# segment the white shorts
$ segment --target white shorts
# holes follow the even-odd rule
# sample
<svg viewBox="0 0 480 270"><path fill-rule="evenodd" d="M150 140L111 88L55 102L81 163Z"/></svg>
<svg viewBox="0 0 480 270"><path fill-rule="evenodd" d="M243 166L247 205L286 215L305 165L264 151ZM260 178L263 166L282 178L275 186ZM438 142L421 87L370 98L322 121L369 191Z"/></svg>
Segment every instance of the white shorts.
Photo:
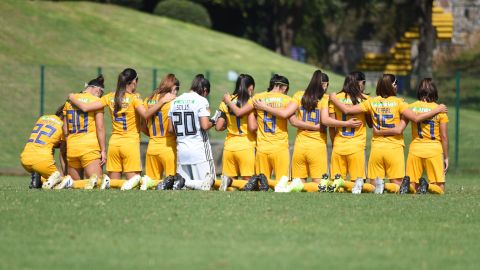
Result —
<svg viewBox="0 0 480 270"><path fill-rule="evenodd" d="M194 164L177 164L177 171L185 180L185 184L188 188L195 189L201 189L203 182L206 181L212 182L212 179L215 179L216 175L215 173L214 160L209 160L200 163Z"/></svg>

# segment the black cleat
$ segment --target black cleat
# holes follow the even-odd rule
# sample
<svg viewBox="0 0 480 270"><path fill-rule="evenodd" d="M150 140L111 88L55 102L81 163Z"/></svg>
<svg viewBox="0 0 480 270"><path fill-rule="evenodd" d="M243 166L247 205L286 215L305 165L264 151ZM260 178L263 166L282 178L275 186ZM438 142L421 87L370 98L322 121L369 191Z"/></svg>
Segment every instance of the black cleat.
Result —
<svg viewBox="0 0 480 270"><path fill-rule="evenodd" d="M253 175L248 181L246 185L243 188L244 191L253 191L258 190L258 177L257 175Z"/></svg>
<svg viewBox="0 0 480 270"><path fill-rule="evenodd" d="M409 176L405 176L402 181L401 186L400 184L399 194L407 194L409 192L410 182L410 178Z"/></svg>
<svg viewBox="0 0 480 270"><path fill-rule="evenodd" d="M322 176L322 180L320 182L318 186L318 192L325 192L327 191L328 181L329 183L329 178L328 174L323 174Z"/></svg>
<svg viewBox="0 0 480 270"><path fill-rule="evenodd" d="M31 189L40 189L42 187L41 176L37 173L35 172L31 174L31 181L29 187Z"/></svg>
<svg viewBox="0 0 480 270"><path fill-rule="evenodd" d="M156 190L169 190L173 189L175 178L175 176L167 176L164 180L157 185Z"/></svg>
<svg viewBox="0 0 480 270"><path fill-rule="evenodd" d="M336 174L334 178L334 183L331 183L331 184L327 186L327 192L332 193L335 191L336 187L335 183L334 185L335 181L336 180L337 180L341 178L341 175L340 174Z"/></svg>
<svg viewBox="0 0 480 270"><path fill-rule="evenodd" d="M184 188L185 184L185 180L181 175L177 173L174 177L175 179L172 190L180 190Z"/></svg>
<svg viewBox="0 0 480 270"><path fill-rule="evenodd" d="M268 181L265 175L261 173L261 174L258 175L257 178L258 179L260 183L259 188L260 191L268 191L269 189Z"/></svg>
<svg viewBox="0 0 480 270"><path fill-rule="evenodd" d="M428 188L429 184L426 179L422 177L422 178L419 179L419 186L417 190L417 193L422 194L426 194L428 192Z"/></svg>

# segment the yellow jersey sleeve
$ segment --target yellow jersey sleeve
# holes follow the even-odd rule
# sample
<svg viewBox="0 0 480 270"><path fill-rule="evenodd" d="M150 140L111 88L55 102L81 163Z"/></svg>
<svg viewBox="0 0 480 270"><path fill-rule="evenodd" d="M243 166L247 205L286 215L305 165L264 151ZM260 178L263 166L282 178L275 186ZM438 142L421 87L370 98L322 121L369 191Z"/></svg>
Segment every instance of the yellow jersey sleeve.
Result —
<svg viewBox="0 0 480 270"><path fill-rule="evenodd" d="M44 115L38 119L33 129L29 138L26 146L24 152L27 152L40 154L51 155L53 148L62 140L63 136L63 122L60 118L55 115Z"/></svg>
<svg viewBox="0 0 480 270"><path fill-rule="evenodd" d="M446 113L440 113L439 115L438 113L439 123L448 123L449 121L449 119Z"/></svg>
<svg viewBox="0 0 480 270"><path fill-rule="evenodd" d="M370 104L371 100L369 99L365 99L367 100L362 101L359 105L363 113L364 112L369 112L373 111L372 109L371 102Z"/></svg>
<svg viewBox="0 0 480 270"><path fill-rule="evenodd" d="M399 99L399 112L402 113L403 113L403 111L409 107L409 104L404 101L403 99Z"/></svg>

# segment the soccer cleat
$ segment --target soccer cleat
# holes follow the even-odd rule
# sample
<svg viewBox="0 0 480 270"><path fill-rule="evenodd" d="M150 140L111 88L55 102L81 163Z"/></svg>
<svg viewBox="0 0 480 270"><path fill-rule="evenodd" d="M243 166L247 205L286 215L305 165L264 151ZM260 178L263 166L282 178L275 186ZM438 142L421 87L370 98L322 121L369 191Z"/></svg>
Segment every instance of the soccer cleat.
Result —
<svg viewBox="0 0 480 270"><path fill-rule="evenodd" d="M352 189L352 194L361 194L363 188L364 182L365 181L361 178L358 178L355 182L354 187Z"/></svg>
<svg viewBox="0 0 480 270"><path fill-rule="evenodd" d="M221 175L221 183L219 189L219 191L227 191L227 188L231 185L232 181L230 177L223 175Z"/></svg>
<svg viewBox="0 0 480 270"><path fill-rule="evenodd" d="M97 184L98 180L98 178L96 174L93 174L88 180L88 181L85 186L84 188L85 190L89 190L94 189Z"/></svg>
<svg viewBox="0 0 480 270"><path fill-rule="evenodd" d="M73 180L70 175L66 175L68 176L63 177L62 181L57 185L53 188L56 189L68 189L73 187Z"/></svg>
<svg viewBox="0 0 480 270"><path fill-rule="evenodd" d="M422 177L422 178L419 179L419 186L417 190L417 193L422 194L426 194L428 192L428 188L429 184L426 179Z"/></svg>
<svg viewBox="0 0 480 270"><path fill-rule="evenodd" d="M207 173L205 179L201 185L200 190L208 191L211 190L211 189L213 185L215 180L215 176L210 174L211 173Z"/></svg>
<svg viewBox="0 0 480 270"><path fill-rule="evenodd" d="M258 190L258 180L257 175L253 175L248 181L243 188L244 191L251 191Z"/></svg>
<svg viewBox="0 0 480 270"><path fill-rule="evenodd" d="M275 186L274 191L277 192L288 192L287 189L288 181L289 183L289 178L286 176L282 176Z"/></svg>
<svg viewBox="0 0 480 270"><path fill-rule="evenodd" d="M140 179L140 190L144 191L148 190L148 188L154 185L154 182L149 176L145 175Z"/></svg>
<svg viewBox="0 0 480 270"><path fill-rule="evenodd" d="M405 176L403 179L399 189L399 194L407 194L409 190L410 184L410 178L409 176Z"/></svg>
<svg viewBox="0 0 480 270"><path fill-rule="evenodd" d="M139 184L141 177L140 175L135 175L125 182L123 184L121 188L122 191L129 190L130 190L134 188Z"/></svg>
<svg viewBox="0 0 480 270"><path fill-rule="evenodd" d="M262 191L268 191L269 189L268 181L266 177L263 173L259 173L261 174L257 175L257 179L258 179L260 184L259 186L259 190Z"/></svg>
<svg viewBox="0 0 480 270"><path fill-rule="evenodd" d="M177 173L174 177L175 179L174 184L172 189L175 190L180 190L184 188L185 186L185 180L181 175Z"/></svg>
<svg viewBox="0 0 480 270"><path fill-rule="evenodd" d="M377 178L376 180L375 178L375 189L374 193L377 194L383 194L384 190L384 184L385 186L383 179L381 179Z"/></svg>
<svg viewBox="0 0 480 270"><path fill-rule="evenodd" d="M56 171L51 175L50 176L47 181L43 183L42 188L43 189L53 189L53 187L62 181L62 176L61 178L60 172Z"/></svg>
<svg viewBox="0 0 480 270"><path fill-rule="evenodd" d="M286 187L286 192L301 192L303 190L304 186L303 182L298 178L294 178L291 183Z"/></svg>
<svg viewBox="0 0 480 270"><path fill-rule="evenodd" d="M110 187L110 178L106 175L104 173L102 181L100 188L100 189L104 190L102 189L109 189Z"/></svg>
<svg viewBox="0 0 480 270"><path fill-rule="evenodd" d="M31 189L38 189L42 187L41 176L36 172L35 172L31 174L31 181L29 187Z"/></svg>
<svg viewBox="0 0 480 270"><path fill-rule="evenodd" d="M344 181L341 176L340 174L336 174L333 183L332 181L328 187L327 186L327 191L331 193L332 192L338 192L341 187L343 187L344 183Z"/></svg>
<svg viewBox="0 0 480 270"><path fill-rule="evenodd" d="M318 191L321 192L325 192L327 191L327 187L329 182L329 176L327 174L323 174L322 176L322 180L320 182L318 186Z"/></svg>
<svg viewBox="0 0 480 270"><path fill-rule="evenodd" d="M175 176L169 175L171 176L168 176L161 182L157 185L156 190L169 190L173 189L173 188L175 181Z"/></svg>

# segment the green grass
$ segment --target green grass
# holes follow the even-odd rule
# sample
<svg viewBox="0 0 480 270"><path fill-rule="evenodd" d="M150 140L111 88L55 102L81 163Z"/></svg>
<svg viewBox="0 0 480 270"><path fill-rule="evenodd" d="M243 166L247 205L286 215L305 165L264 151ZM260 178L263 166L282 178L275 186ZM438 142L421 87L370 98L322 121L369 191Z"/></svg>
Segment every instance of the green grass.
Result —
<svg viewBox="0 0 480 270"><path fill-rule="evenodd" d="M443 196L425 195L366 195L303 193L287 194L234 192L230 193L185 191L173 192L141 191L123 192L113 190L103 191L49 191L27 190L27 178L11 177L0 177L0 269L229 269L386 269L476 269L480 263L479 253L480 205L478 175L456 175L447 180L447 194Z"/></svg>
<svg viewBox="0 0 480 270"><path fill-rule="evenodd" d="M97 75L97 67L102 67L108 89L114 89L119 72L127 67L133 67L138 71L140 80L138 91L144 96L151 92L153 79L153 68L158 68L157 82L168 72L176 73L181 82L181 88L184 92L189 86L194 75L208 71L212 84L211 104L213 108L217 108L221 95L233 89L233 82L227 81L227 72L232 69L240 73L250 73L256 80L257 91L265 91L272 72L283 74L290 79L292 92L305 88L315 67L303 64L281 56L252 42L192 25L112 5L83 2L57 2L5 0L0 2L0 18L2 42L0 42L0 81L5 98L0 101L2 109L0 128L2 135L0 142L0 167L19 167L18 157L39 113L40 64L45 64L46 112L51 113L65 100L68 93L82 90L85 82ZM341 77L330 73L331 81L336 87L340 87ZM222 138L223 134L216 134L216 138Z"/></svg>

